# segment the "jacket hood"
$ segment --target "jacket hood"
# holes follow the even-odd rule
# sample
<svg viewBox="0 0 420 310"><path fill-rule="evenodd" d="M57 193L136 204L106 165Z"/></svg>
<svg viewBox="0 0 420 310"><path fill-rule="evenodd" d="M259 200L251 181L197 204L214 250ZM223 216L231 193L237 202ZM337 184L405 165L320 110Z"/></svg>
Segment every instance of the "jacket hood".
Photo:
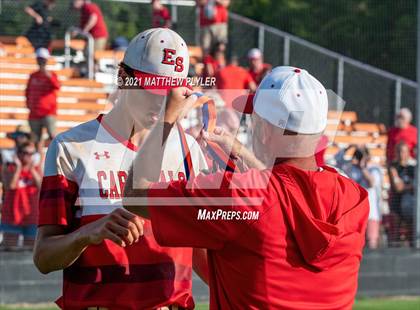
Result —
<svg viewBox="0 0 420 310"><path fill-rule="evenodd" d="M322 167L322 171L306 171L284 164L277 168L281 177L280 182L288 184L282 186L290 200L290 205L282 206L286 220L306 263L319 270L326 270L341 262L350 255L356 255L361 259L365 238L365 233L369 210L368 195L367 191L349 178L341 175L333 168L326 166Z"/></svg>

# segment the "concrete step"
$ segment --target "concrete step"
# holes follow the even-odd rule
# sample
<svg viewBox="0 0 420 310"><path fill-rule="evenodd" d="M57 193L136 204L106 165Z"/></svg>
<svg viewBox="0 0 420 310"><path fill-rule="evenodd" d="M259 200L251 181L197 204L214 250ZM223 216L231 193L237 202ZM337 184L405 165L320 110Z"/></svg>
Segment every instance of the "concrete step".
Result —
<svg viewBox="0 0 420 310"><path fill-rule="evenodd" d="M62 285L62 277L61 272L54 272L47 275L41 274L36 268L33 263L31 252L0 252L0 304L5 303L14 303L27 302L31 303L53 301L60 297Z"/></svg>

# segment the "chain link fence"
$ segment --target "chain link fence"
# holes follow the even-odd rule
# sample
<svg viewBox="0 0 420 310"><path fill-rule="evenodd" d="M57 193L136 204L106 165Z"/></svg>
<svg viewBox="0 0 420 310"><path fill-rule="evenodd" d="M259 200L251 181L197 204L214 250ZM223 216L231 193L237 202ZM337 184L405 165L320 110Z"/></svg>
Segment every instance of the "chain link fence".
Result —
<svg viewBox="0 0 420 310"><path fill-rule="evenodd" d="M282 65L288 65L305 68L320 80L326 88L331 90L346 101L345 110L357 112L359 122L366 122L383 123L388 126L392 125L395 112L402 107L407 107L414 112L416 105L416 83L400 76L395 75L362 63L326 49L284 32L230 12L228 54L237 56L242 65L247 66L247 54L250 48L259 47L264 53L265 61L275 66ZM152 12L150 2L139 0L94 0L101 8L108 26L111 41L120 35L130 39L138 33L151 27ZM24 11L25 6L32 4L32 0L0 0L1 7L0 16L0 36L13 36L24 35L31 25L32 20ZM169 5L173 21L173 29L180 33L189 45L199 45L199 30L197 20L198 16L195 1L182 1L185 5ZM56 5L50 13L54 21L52 28L53 39L63 39L66 31L70 26L79 25L79 13L71 8L72 1L68 0L56 1Z"/></svg>
<svg viewBox="0 0 420 310"><path fill-rule="evenodd" d="M264 50L265 60L273 65L290 65L305 68L320 80L326 88L334 91L346 101L346 110L357 111L360 122L376 122L391 125L393 121L395 112L401 107L409 107L414 113L416 96L416 86L415 82L359 62L273 28L238 15L231 13L229 27L230 48L233 53L241 57L241 60L245 63L247 50L251 47L259 47Z"/></svg>

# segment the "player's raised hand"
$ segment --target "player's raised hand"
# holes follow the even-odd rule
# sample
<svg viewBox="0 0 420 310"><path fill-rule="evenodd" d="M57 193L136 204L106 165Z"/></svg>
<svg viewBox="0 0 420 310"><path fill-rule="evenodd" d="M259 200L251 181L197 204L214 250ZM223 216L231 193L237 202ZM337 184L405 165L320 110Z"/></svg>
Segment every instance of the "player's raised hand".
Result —
<svg viewBox="0 0 420 310"><path fill-rule="evenodd" d="M88 244L100 244L103 240L108 239L123 247L130 245L138 241L143 234L143 229L144 221L136 215L122 208L118 208L109 214L98 220L81 227L82 233L86 235L89 241Z"/></svg>
<svg viewBox="0 0 420 310"><path fill-rule="evenodd" d="M172 88L168 96L166 103L164 121L172 124L186 116L189 111L193 108L195 103L198 98L191 90L185 87L179 87L177 88Z"/></svg>
<svg viewBox="0 0 420 310"><path fill-rule="evenodd" d="M248 168L267 169L263 162L256 158L254 154L240 143L236 138L236 137L221 128L217 127L212 133L208 132L203 132L202 136L205 142L213 142L219 144L224 150L228 154L236 159L242 160L241 166L240 166L242 170L247 170Z"/></svg>
<svg viewBox="0 0 420 310"><path fill-rule="evenodd" d="M205 142L206 141L214 142L220 145L227 154L230 154L235 157L240 157L240 153L243 146L232 134L220 127L216 127L213 132L203 132L202 136Z"/></svg>

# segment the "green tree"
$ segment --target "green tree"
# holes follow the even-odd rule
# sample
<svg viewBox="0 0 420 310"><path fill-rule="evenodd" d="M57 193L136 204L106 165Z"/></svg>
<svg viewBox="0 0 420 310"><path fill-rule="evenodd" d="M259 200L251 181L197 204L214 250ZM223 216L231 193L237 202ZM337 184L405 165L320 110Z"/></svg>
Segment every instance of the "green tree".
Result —
<svg viewBox="0 0 420 310"><path fill-rule="evenodd" d="M409 78L415 79L416 21L416 0L395 1L391 0L242 0L240 1L232 1L232 10L248 17L301 37L318 44L348 56Z"/></svg>

